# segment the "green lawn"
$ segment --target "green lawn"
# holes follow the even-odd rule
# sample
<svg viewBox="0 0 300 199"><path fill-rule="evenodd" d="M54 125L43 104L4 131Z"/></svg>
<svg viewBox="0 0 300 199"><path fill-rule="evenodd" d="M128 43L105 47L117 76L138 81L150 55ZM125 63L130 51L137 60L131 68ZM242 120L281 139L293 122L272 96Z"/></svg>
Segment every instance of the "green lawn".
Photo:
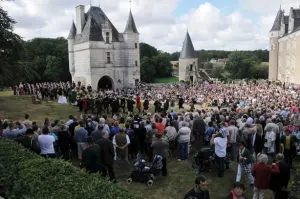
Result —
<svg viewBox="0 0 300 199"><path fill-rule="evenodd" d="M174 83L179 82L179 78L177 77L172 76L174 77L162 78L155 78L153 83Z"/></svg>
<svg viewBox="0 0 300 199"><path fill-rule="evenodd" d="M115 167L118 183L123 187L141 196L146 199L181 199L186 192L191 188L194 187L194 179L196 176L195 170L192 169L190 161L186 162L178 162L176 156L177 153L175 152L173 158L169 158L167 161L168 173L168 177L158 177L155 181L152 187L149 187L145 184L138 183L126 184L126 179L130 172L131 167L125 166L119 163L117 163ZM71 114L78 116L80 115L77 108L69 105L61 105L54 102L44 102L41 104L31 104L31 96L12 96L12 94L4 93L0 92L0 119L23 120L24 118L24 114L28 113L33 121L35 121L41 126L45 118L49 118L52 121L56 119L62 119L67 120L68 116ZM208 180L211 197L211 199L223 199L230 191L235 181L236 169L237 167L235 163L230 169L226 171L224 178L221 179L216 177L215 173L204 173L204 175ZM251 198L252 194L252 189L247 185L247 196ZM243 182L248 185L246 176L243 176ZM267 199L271 198L269 194L266 198Z"/></svg>

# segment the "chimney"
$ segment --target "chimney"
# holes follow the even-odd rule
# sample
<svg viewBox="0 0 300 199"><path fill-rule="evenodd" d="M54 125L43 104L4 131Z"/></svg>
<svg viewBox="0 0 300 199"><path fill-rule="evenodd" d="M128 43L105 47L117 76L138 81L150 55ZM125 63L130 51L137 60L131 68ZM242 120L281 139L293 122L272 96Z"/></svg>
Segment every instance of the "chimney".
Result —
<svg viewBox="0 0 300 199"><path fill-rule="evenodd" d="M85 20L85 6L83 5L78 5L76 8L76 25L77 33L80 34L82 33L83 27Z"/></svg>

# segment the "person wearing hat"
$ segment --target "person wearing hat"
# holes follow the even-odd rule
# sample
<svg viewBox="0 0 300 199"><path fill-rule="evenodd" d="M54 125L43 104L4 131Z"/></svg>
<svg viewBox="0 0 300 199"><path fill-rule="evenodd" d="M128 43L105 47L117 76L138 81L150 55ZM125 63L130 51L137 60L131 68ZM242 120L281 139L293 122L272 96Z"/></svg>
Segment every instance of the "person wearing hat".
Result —
<svg viewBox="0 0 300 199"><path fill-rule="evenodd" d="M184 197L184 199L210 199L209 191L208 190L207 186L207 182L204 176L197 176L195 180L195 188L193 188L186 193Z"/></svg>
<svg viewBox="0 0 300 199"><path fill-rule="evenodd" d="M39 154L41 152L40 147L38 141L34 135L34 131L31 129L27 129L24 135L16 139L16 142L22 145L23 147L28 149L35 153Z"/></svg>

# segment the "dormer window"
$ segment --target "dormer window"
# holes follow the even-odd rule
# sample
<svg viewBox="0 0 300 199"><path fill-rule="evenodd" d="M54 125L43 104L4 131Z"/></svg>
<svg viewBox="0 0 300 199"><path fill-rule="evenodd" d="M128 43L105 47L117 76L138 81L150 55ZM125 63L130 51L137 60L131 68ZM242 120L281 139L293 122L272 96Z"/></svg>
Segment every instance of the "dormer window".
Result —
<svg viewBox="0 0 300 199"><path fill-rule="evenodd" d="M106 43L111 43L109 42L110 40L110 36L109 32L106 32L106 41L105 39Z"/></svg>

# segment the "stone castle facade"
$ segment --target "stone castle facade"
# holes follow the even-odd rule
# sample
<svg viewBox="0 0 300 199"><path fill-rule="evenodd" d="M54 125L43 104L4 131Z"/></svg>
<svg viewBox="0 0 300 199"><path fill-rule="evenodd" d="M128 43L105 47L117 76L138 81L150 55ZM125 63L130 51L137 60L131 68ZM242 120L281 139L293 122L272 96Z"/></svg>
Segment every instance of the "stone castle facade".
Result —
<svg viewBox="0 0 300 199"><path fill-rule="evenodd" d="M269 68L269 81L279 81L283 82L290 83L300 84L300 79L298 75L300 74L300 8L295 9L291 7L290 10L289 15L285 15L284 11L280 8L278 12L275 20L271 30L269 34L270 40Z"/></svg>
<svg viewBox="0 0 300 199"><path fill-rule="evenodd" d="M91 6L87 12L85 12L85 6L81 5L76 7L76 18L75 23L72 24L68 38L69 64L69 70L72 76L72 80L76 82L80 81L82 85L91 85L95 89L111 89L132 87L140 81L140 61L139 38L139 34L130 9L130 11L125 30L123 33L119 33L100 7Z"/></svg>

